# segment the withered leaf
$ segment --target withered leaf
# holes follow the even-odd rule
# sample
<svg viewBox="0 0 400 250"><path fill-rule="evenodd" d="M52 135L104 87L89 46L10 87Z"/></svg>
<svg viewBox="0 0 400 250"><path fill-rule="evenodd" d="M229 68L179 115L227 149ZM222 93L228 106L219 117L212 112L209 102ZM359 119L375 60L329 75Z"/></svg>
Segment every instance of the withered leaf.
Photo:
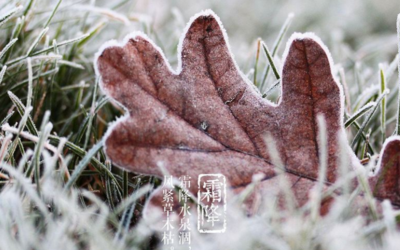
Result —
<svg viewBox="0 0 400 250"><path fill-rule="evenodd" d="M336 178L338 142L338 133L343 133L343 104L341 87L332 76L330 59L325 48L315 36L308 34L294 34L288 44L282 74L282 96L277 106L262 98L260 94L239 70L232 57L223 28L214 14L209 11L198 15L190 23L180 46L180 65L177 72L173 71L160 50L144 34L136 34L127 38L121 45L115 42L106 44L97 55L96 66L104 92L127 109L128 114L110 127L105 140L106 154L116 165L134 172L148 175L163 176L157 164L161 163L175 177L186 175L197 181L198 174L220 173L226 176L232 188L240 189L250 183L254 174L262 173L266 176L261 186L265 188L273 187L275 180L275 171L268 154L264 138L267 133L274 137L287 174L300 205L307 200L308 192L318 177L319 154L317 139L317 114L322 114L326 118L328 141L328 163L327 182L332 183ZM349 147L348 152L351 159L356 158ZM194 194L198 186L192 185Z"/></svg>
<svg viewBox="0 0 400 250"><path fill-rule="evenodd" d="M370 179L370 185L372 189L374 196L381 200L385 199L389 199L395 206L400 206L400 136L392 136L386 140L380 155L380 159L378 163L378 168L376 172L375 176Z"/></svg>

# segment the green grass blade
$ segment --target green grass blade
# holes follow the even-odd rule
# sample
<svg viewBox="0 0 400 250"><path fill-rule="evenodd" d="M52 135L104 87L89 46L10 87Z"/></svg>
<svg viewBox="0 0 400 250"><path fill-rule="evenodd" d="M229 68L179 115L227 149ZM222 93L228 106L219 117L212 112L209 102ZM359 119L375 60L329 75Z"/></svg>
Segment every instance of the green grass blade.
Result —
<svg viewBox="0 0 400 250"><path fill-rule="evenodd" d="M345 128L347 128L353 124L357 119L361 117L375 105L376 105L375 103L371 102L369 103L368 103L362 107L355 113L349 118L346 120L345 124Z"/></svg>
<svg viewBox="0 0 400 250"><path fill-rule="evenodd" d="M47 28L51 21L58 9L62 1L63 0L59 0L56 5L51 14L47 20L44 26L44 28Z"/></svg>
<svg viewBox="0 0 400 250"><path fill-rule="evenodd" d="M23 117L26 111L26 109L25 107L19 98L10 91L8 91L8 94L11 100L16 107L18 112L19 113L21 117ZM38 135L38 131L31 117L32 116L28 116L27 125L27 127L30 133L36 136Z"/></svg>
<svg viewBox="0 0 400 250"><path fill-rule="evenodd" d="M70 178L66 184L64 188L64 190L69 190L72 186L77 180L85 168L89 163L94 155L103 147L103 141L100 141L92 147L82 159L76 167Z"/></svg>
<svg viewBox="0 0 400 250"><path fill-rule="evenodd" d="M34 0L29 0L29 2L23 13L24 16L28 16L27 15L30 11L32 7L34 2L36 1Z"/></svg>
<svg viewBox="0 0 400 250"><path fill-rule="evenodd" d="M39 195L40 195L41 184L40 181L40 157L42 153L44 146L44 144L47 140L48 136L50 133L53 127L51 123L48 123L49 115L50 117L50 112L46 112L46 113L42 122L42 125L40 131L39 140L36 145L34 151L33 158L31 161L32 166L34 170L34 175L36 183L36 189ZM27 176L31 176L29 172Z"/></svg>
<svg viewBox="0 0 400 250"><path fill-rule="evenodd" d="M89 114L87 115L89 116L88 125L86 131L85 139L83 148L86 149L87 146L90 138L91 131L93 119L95 115L96 101L98 85L98 80L96 79L95 85L93 91L92 103Z"/></svg>
<svg viewBox="0 0 400 250"><path fill-rule="evenodd" d="M128 196L128 191L129 187L128 182L129 184L128 176L128 172L124 170L122 171L123 181L123 194L125 198Z"/></svg>
<svg viewBox="0 0 400 250"><path fill-rule="evenodd" d="M370 130L366 136L365 142L363 148L362 147L361 159L363 159L368 156L367 151L368 153L368 148L369 140L371 132Z"/></svg>
<svg viewBox="0 0 400 250"><path fill-rule="evenodd" d="M80 47L81 47L85 44L97 34L105 27L106 23L107 22L101 22L98 24L88 32L86 37L78 42L77 46Z"/></svg>
<svg viewBox="0 0 400 250"><path fill-rule="evenodd" d="M112 187L114 186L111 179L107 176L105 178L105 192L109 206L112 210L115 208L114 201L112 193ZM105 163L105 164L107 168L111 171L112 168L111 164L107 159ZM84 172L84 170L81 175L82 177Z"/></svg>
<svg viewBox="0 0 400 250"><path fill-rule="evenodd" d="M109 176L115 183L119 190L122 190L122 188L119 184L117 179L114 175L104 164L94 157L92 157L90 161L90 162L96 170L100 173L106 172L104 173ZM65 144L66 147L71 150L74 154L79 156L79 157L83 158L89 153L75 144L69 141L66 141ZM60 137L53 135L49 135L49 140L53 143L57 144L60 143L61 139Z"/></svg>
<svg viewBox="0 0 400 250"><path fill-rule="evenodd" d="M364 121L354 138L351 145L353 147L356 145L364 130L368 124L371 120L374 113L384 97L388 94L389 91L385 89L384 93L381 94L377 100L375 105L374 106L370 111L369 114Z"/></svg>
<svg viewBox="0 0 400 250"><path fill-rule="evenodd" d="M267 89L263 95L263 99L264 98L267 96L268 96L269 93L279 86L280 86L281 82L281 80L279 80L275 82L271 87Z"/></svg>
<svg viewBox="0 0 400 250"><path fill-rule="evenodd" d="M135 192L132 193L129 197L124 200L117 206L113 212L114 215L117 215L121 213L122 212L134 202L144 195L148 193L152 189L151 185L147 184L145 185Z"/></svg>
<svg viewBox="0 0 400 250"><path fill-rule="evenodd" d="M258 64L259 60L260 50L261 39L259 37L257 40L257 47L256 58L254 68L253 83L256 87L257 85L257 80Z"/></svg>
<svg viewBox="0 0 400 250"><path fill-rule="evenodd" d="M33 73L31 61L31 58L27 58L27 62L28 76L28 88L27 101L26 106L27 108L31 106L32 104L33 86Z"/></svg>
<svg viewBox="0 0 400 250"><path fill-rule="evenodd" d="M84 35L71 39L63 41L64 42L59 43L56 45L57 47L58 48L68 45L73 44L82 40L83 39L84 39L90 34L84 34ZM55 45L52 45L48 47L41 50L36 51L31 53L31 56L36 56L54 50L55 46ZM25 55L6 62L6 65L9 66L13 65L20 62L21 61L25 60L28 56Z"/></svg>
<svg viewBox="0 0 400 250"><path fill-rule="evenodd" d="M394 59L389 65L385 71L386 81L387 82L389 82L393 76L398 66L399 57L399 53L398 55L397 53Z"/></svg>
<svg viewBox="0 0 400 250"><path fill-rule="evenodd" d="M22 29L25 23L25 16L21 16L23 17L18 18L11 35L11 39L19 38L17 37L19 36Z"/></svg>
<svg viewBox="0 0 400 250"><path fill-rule="evenodd" d="M18 125L18 130L13 142L12 146L10 147L9 154L10 156L14 155L14 153L17 147L17 144L20 143L20 139L19 138L20 134L23 130L25 127L31 111L32 111L33 108L31 107L27 107L29 108L25 109L25 112L20 121ZM21 152L23 152L22 150Z"/></svg>
<svg viewBox="0 0 400 250"><path fill-rule="evenodd" d="M0 126L1 126L8 122L8 121L12 116L14 113L14 111L8 114L7 115L2 121L1 119Z"/></svg>
<svg viewBox="0 0 400 250"><path fill-rule="evenodd" d="M16 14L18 12L24 7L21 6L19 6L11 10L7 13L4 15L0 17L0 27Z"/></svg>
<svg viewBox="0 0 400 250"><path fill-rule="evenodd" d="M117 233L115 235L114 241L119 240L128 232L130 223L136 206L136 202L134 201L133 200L132 204L126 207L123 213L123 215L121 219L119 224ZM137 184L133 192L133 193L137 193L140 186L141 180L141 178L138 178ZM127 197L126 195L125 200Z"/></svg>
<svg viewBox="0 0 400 250"><path fill-rule="evenodd" d="M0 86L2 84L3 78L7 69L7 66L3 66L0 72Z"/></svg>
<svg viewBox="0 0 400 250"><path fill-rule="evenodd" d="M51 76L57 73L59 69L57 68L56 68L34 76L32 79L33 80L34 80L38 79L42 77ZM9 91L18 90L20 87L29 82L29 79L25 79L25 80L19 82L12 85L7 91ZM6 92L4 92L0 94L0 98L8 93ZM6 67L5 65L4 67Z"/></svg>
<svg viewBox="0 0 400 250"><path fill-rule="evenodd" d="M47 27L48 28L44 28L35 39L29 48L26 53L26 56L30 56L31 55L33 50L36 48L40 41L46 34L48 32L49 28Z"/></svg>
<svg viewBox="0 0 400 250"><path fill-rule="evenodd" d="M0 55L0 59L4 58L3 57L8 51L18 40L18 38L15 38L13 39L1 50Z"/></svg>
<svg viewBox="0 0 400 250"><path fill-rule="evenodd" d="M25 16L20 17L22 18L18 18L15 25L11 35L10 41L14 39L17 39L20 34L21 31L25 23ZM7 50L2 61L3 64L8 61L9 57L10 57L11 53L14 48Z"/></svg>
<svg viewBox="0 0 400 250"><path fill-rule="evenodd" d="M275 56L280 46L284 36L285 36L294 16L294 14L292 13L290 13L287 18L285 22L281 28L277 38L274 43L272 50L272 58ZM268 76L270 69L270 65L268 65L265 70L263 78L260 85L260 90L262 91L265 87L266 80Z"/></svg>
<svg viewBox="0 0 400 250"><path fill-rule="evenodd" d="M79 128L78 133L77 131L77 136L74 141L76 142L74 143L79 143L83 137L84 132L87 128L89 121L90 116L88 114L88 117L87 115ZM109 99L103 97L96 105L95 109L94 114L98 114L97 113L100 109L104 107L104 105L108 103Z"/></svg>
<svg viewBox="0 0 400 250"><path fill-rule="evenodd" d="M386 96L384 96L381 101L381 127L382 139L382 143L385 141L386 137ZM386 78L383 70L383 66L381 64L380 66L380 94L383 94L386 90Z"/></svg>
<svg viewBox="0 0 400 250"><path fill-rule="evenodd" d="M275 65L273 58L274 55L271 54L267 46L264 42L262 42L262 46L266 56L267 56L268 62L272 69L276 79L279 80L281 77L278 71L276 66Z"/></svg>
<svg viewBox="0 0 400 250"><path fill-rule="evenodd" d="M358 97L356 101L353 106L353 112L354 112L362 106L365 105L377 96L379 95L379 86L375 85L373 86L368 88L363 91Z"/></svg>

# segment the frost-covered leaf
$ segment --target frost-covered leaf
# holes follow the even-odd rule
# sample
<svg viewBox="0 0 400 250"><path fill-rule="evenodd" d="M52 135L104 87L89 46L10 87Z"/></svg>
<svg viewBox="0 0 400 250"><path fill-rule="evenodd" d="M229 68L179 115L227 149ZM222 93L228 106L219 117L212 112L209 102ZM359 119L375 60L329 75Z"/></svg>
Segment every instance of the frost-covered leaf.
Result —
<svg viewBox="0 0 400 250"><path fill-rule="evenodd" d="M254 174L262 173L265 177L260 186L264 189L276 188L276 172L267 149L265 137L270 134L274 139L292 188L300 206L307 201L309 192L318 176L319 156L317 114L321 114L326 118L328 143L328 153L327 183L334 183L337 175L338 133L344 133L342 87L333 79L329 54L318 38L311 34L294 34L287 45L282 75L282 96L279 104L275 105L262 97L252 84L240 71L234 61L227 43L226 35L218 18L209 10L193 18L179 47L179 66L176 72L172 70L159 48L142 33L127 37L122 44L112 42L105 44L96 57L96 69L101 78L101 85L106 94L125 107L128 114L111 126L105 139L106 154L116 165L137 173L163 177L158 165L162 164L170 174L176 177L187 175L196 181L199 174L220 173L226 176L232 188L241 189L250 183ZM353 152L347 147L347 152L352 165L358 164ZM192 185L192 190L195 194L197 185Z"/></svg>

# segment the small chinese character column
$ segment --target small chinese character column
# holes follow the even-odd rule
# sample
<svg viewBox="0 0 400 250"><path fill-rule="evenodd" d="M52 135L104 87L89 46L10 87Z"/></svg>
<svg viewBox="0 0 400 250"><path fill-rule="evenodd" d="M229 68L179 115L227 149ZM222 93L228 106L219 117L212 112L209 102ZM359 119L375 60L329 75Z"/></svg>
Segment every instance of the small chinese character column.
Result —
<svg viewBox="0 0 400 250"><path fill-rule="evenodd" d="M181 203L181 208L179 213L180 221L179 226L180 224L179 231L179 244L183 246L187 246L189 250L191 249L190 243L191 244L190 220L189 216L191 215L189 211L190 207L188 204L189 195L189 191L188 190L190 187L190 176L183 176L179 178L180 182L181 190L180 188L178 197L179 201L180 205Z"/></svg>
<svg viewBox="0 0 400 250"><path fill-rule="evenodd" d="M169 248L172 250L175 248L173 247L174 241L174 235L172 231L174 228L172 224L171 214L173 213L173 206L174 202L173 197L174 188L172 176L164 176L163 189L162 188L163 196L162 201L163 211L165 215L164 218L167 218L164 220L165 224L163 226L163 235L161 240L164 245L172 246Z"/></svg>

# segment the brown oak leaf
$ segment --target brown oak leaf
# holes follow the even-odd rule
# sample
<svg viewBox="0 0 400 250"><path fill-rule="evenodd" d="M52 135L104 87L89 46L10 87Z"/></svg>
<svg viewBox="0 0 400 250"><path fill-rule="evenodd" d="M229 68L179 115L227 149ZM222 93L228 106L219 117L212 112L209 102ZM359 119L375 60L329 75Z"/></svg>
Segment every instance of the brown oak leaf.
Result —
<svg viewBox="0 0 400 250"><path fill-rule="evenodd" d="M282 95L277 106L263 98L251 82L241 73L232 57L224 30L217 16L208 10L193 17L179 46L179 65L176 71L172 70L161 51L149 38L140 33L128 36L121 45L114 41L103 46L97 55L95 63L97 72L101 77L101 87L106 94L126 108L128 114L115 122L109 129L105 139L105 153L118 166L136 173L163 177L158 164L162 164L170 174L176 177L186 175L197 181L198 174L217 173L224 174L233 189L240 190L250 183L254 174L261 173L266 175L260 186L264 189L273 188L276 182L276 173L271 161L264 138L269 133L274 139L285 167L286 174L300 206L307 201L309 192L318 176L319 156L317 114L321 114L326 118L328 142L328 160L327 183L335 182L337 172L338 134L343 132L343 96L340 84L335 81L331 68L332 62L325 46L313 34L294 34L287 45L282 73ZM349 146L348 151L352 166L357 165L358 161ZM191 192L196 193L197 185L192 185Z"/></svg>

